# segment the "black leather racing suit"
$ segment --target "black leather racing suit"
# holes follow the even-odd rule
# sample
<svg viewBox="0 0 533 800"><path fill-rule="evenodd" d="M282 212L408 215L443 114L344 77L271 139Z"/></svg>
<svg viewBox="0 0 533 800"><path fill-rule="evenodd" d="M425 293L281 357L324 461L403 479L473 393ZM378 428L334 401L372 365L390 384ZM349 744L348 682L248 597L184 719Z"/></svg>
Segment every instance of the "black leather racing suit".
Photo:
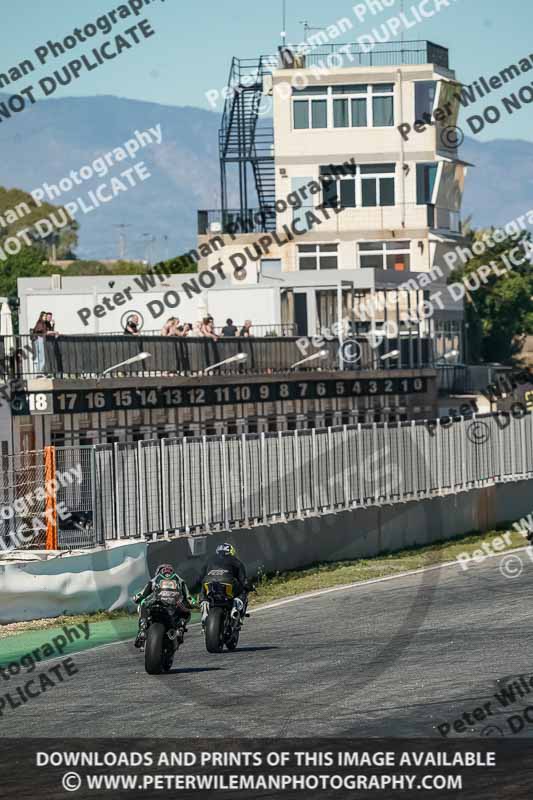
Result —
<svg viewBox="0 0 533 800"><path fill-rule="evenodd" d="M213 582L228 583L233 586L233 596L242 600L245 606L247 601L248 586L246 570L244 565L236 556L215 555L208 565L206 573L203 579L202 584ZM203 588L201 594L205 600Z"/></svg>

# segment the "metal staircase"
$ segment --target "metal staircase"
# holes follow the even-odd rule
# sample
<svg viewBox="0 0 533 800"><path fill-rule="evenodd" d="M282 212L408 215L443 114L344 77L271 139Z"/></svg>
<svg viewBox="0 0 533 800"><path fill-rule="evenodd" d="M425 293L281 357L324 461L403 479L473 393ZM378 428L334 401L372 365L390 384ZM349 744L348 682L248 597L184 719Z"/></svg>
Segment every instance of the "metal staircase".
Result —
<svg viewBox="0 0 533 800"><path fill-rule="evenodd" d="M231 91L226 98L219 136L219 147L221 174L221 193L223 220L228 219L227 168L230 163L238 166L240 206L237 224L238 233L257 229L257 220L249 225L251 215L256 215L249 202L249 172L251 167L259 205L260 227L266 231L275 230L275 188L274 135L272 122L260 121L264 109L262 108L264 79L272 67L272 60L262 57L255 60L246 60L233 58L228 83Z"/></svg>

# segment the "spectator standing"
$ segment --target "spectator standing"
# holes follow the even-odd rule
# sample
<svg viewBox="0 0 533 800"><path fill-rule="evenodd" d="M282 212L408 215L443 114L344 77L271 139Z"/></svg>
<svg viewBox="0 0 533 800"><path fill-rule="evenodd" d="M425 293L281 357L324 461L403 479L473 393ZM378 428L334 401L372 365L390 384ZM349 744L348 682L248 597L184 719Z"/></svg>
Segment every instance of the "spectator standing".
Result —
<svg viewBox="0 0 533 800"><path fill-rule="evenodd" d="M140 333L139 324L140 326L140 317L136 314L132 314L127 320L126 324L124 328L124 333L127 335L139 335Z"/></svg>
<svg viewBox="0 0 533 800"><path fill-rule="evenodd" d="M213 319L212 317L207 317L203 319L201 327L202 335L205 337L211 338L218 342L218 338L214 332Z"/></svg>
<svg viewBox="0 0 533 800"><path fill-rule="evenodd" d="M188 323L185 323L183 327L183 331L182 336L186 337L192 334L192 324Z"/></svg>
<svg viewBox="0 0 533 800"><path fill-rule="evenodd" d="M48 334L47 321L47 313L42 310L35 325L32 330L32 340L34 344L34 366L36 373L42 375L45 363L44 337Z"/></svg>
<svg viewBox="0 0 533 800"><path fill-rule="evenodd" d="M177 327L179 323L179 319L174 317L170 317L164 325L161 331L160 336L171 336L176 334Z"/></svg>
<svg viewBox="0 0 533 800"><path fill-rule="evenodd" d="M195 322L193 326L192 333L192 335L196 337L201 336L203 336L202 323L200 322Z"/></svg>
<svg viewBox="0 0 533 800"><path fill-rule="evenodd" d="M233 323L232 319L228 318L226 321L226 326L222 330L222 335L225 337L233 337L237 336L238 328Z"/></svg>
<svg viewBox="0 0 533 800"><path fill-rule="evenodd" d="M252 336L251 330L252 326L252 322L249 320L245 320L244 324L239 333L239 336L244 337L248 337Z"/></svg>
<svg viewBox="0 0 533 800"><path fill-rule="evenodd" d="M46 335L51 335L55 336L60 335L55 330L55 323L53 319L53 316L51 312L46 312L45 317Z"/></svg>

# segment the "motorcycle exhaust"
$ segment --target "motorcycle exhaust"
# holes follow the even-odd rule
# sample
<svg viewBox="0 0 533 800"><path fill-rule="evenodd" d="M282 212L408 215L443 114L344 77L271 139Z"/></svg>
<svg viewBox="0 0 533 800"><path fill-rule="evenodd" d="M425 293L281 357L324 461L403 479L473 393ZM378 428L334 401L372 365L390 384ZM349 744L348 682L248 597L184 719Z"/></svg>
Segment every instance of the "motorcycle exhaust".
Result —
<svg viewBox="0 0 533 800"><path fill-rule="evenodd" d="M172 629L167 631L167 635L170 640L173 641L177 638L178 634L178 630L174 629Z"/></svg>

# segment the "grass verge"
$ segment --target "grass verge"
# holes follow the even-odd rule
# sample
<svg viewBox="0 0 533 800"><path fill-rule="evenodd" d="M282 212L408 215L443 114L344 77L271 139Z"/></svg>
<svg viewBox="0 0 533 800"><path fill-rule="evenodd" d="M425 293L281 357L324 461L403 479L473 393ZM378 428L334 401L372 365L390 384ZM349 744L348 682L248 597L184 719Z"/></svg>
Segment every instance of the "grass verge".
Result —
<svg viewBox="0 0 533 800"><path fill-rule="evenodd" d="M304 569L271 575L261 575L256 582L257 592L250 595L251 607L296 595L350 583L362 582L375 578L383 577L455 560L459 554L466 552L470 554L484 543L508 533L507 542L501 552L526 545L527 539L506 527L481 534L472 533L453 539L421 547L415 547L366 559L316 564ZM126 611L107 612L102 611L82 615L66 616L0 625L0 639L31 631L44 630L49 628L86 622L95 623L137 617Z"/></svg>

